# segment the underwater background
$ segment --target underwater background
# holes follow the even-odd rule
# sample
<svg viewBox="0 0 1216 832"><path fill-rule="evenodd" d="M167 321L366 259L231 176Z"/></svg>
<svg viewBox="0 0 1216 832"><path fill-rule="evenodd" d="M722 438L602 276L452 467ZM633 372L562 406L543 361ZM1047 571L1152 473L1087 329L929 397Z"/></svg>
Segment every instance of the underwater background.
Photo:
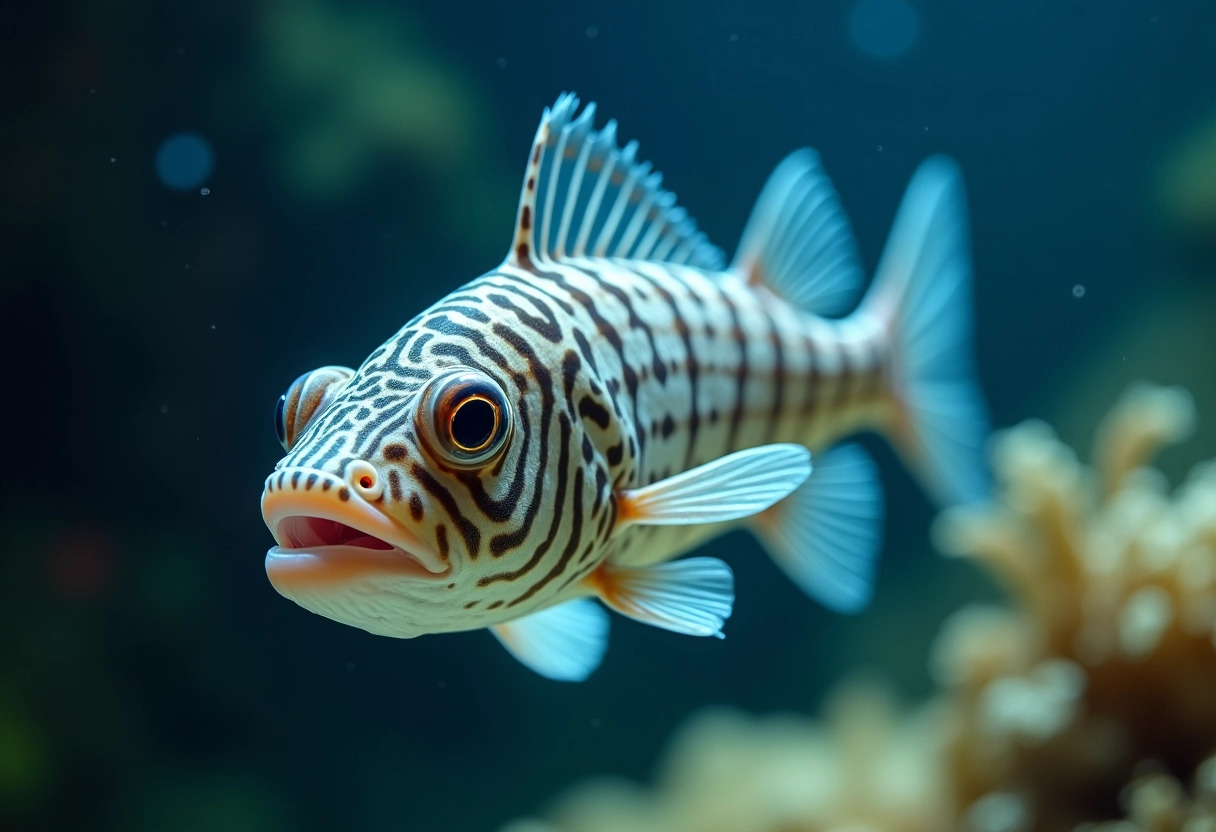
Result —
<svg viewBox="0 0 1216 832"><path fill-rule="evenodd" d="M602 797L598 815L549 808L586 778L606 773L648 785L680 725L710 706L817 717L859 667L910 707L949 685L928 661L947 618L969 633L988 633L983 622L950 618L962 605L1016 598L998 569L938 553L984 542L948 529L886 445L865 439L881 463L889 514L875 600L862 615L842 618L811 603L769 562L751 536L736 531L705 548L735 568L738 598L724 641L686 638L617 618L605 664L583 685L551 683L523 669L484 632L394 641L330 622L281 598L266 581L262 557L272 543L257 506L264 475L282 454L271 424L275 400L298 374L321 364L357 364L414 313L500 262L510 242L519 183L538 118L562 90L573 90L621 125L714 242L731 252L768 172L791 149L816 147L851 219L867 269L872 271L913 168L930 153L950 153L964 170L973 232L977 358L996 428L1042 418L1063 442L1016 433L1000 445L1006 481L1039 481L1016 461L1073 447L1084 460L1104 416L1135 382L1182 386L1168 401L1117 412L1161 441L1186 438L1156 460L1170 484L1216 453L1216 8L1210 0L1126 3L971 0L826 0L819 2L422 3L321 0L156 4L112 1L14 4L3 11L4 117L0 137L0 334L6 359L0 537L0 822L6 829L237 830L485 830L533 816L515 829L709 829L680 819L604 821L625 798ZM1121 788L1042 798L1026 777L1010 788L953 784L927 828L1065 828L1133 813ZM1142 739L1179 784L1190 784L1200 757L1216 751L1216 660L1207 635L1172 659L1086 688L1121 693L1170 678L1197 707L1193 723L1151 725ZM1173 540L1200 564L1166 588L1180 598L1216 570L1216 489L1184 494ZM798 813L771 825L747 814L722 829L815 829L833 825ZM1171 757L1153 739L1168 730L1211 744ZM1189 634L1215 621L1208 592L1185 618ZM1024 799L1021 811L966 802L994 790ZM1077 480L1042 473L1063 501ZM907 741L929 748L945 735L932 729ZM1160 714L1192 713L1168 699ZM889 828L918 828L906 812Z"/></svg>

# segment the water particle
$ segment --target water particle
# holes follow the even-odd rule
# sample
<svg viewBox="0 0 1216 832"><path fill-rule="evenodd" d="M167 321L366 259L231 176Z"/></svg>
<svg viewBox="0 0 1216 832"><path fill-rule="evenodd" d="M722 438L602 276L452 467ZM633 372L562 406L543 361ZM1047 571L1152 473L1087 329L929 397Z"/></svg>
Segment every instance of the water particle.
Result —
<svg viewBox="0 0 1216 832"><path fill-rule="evenodd" d="M927 133L927 131L928 133L930 128L927 126L926 125L923 129L923 131Z"/></svg>
<svg viewBox="0 0 1216 832"><path fill-rule="evenodd" d="M447 682L442 680L437 682L437 689L441 690L445 690L447 686Z"/></svg>
<svg viewBox="0 0 1216 832"><path fill-rule="evenodd" d="M183 46L179 46L176 50L176 54L178 57L182 57L186 54L186 50Z"/></svg>
<svg viewBox="0 0 1216 832"><path fill-rule="evenodd" d="M160 221L160 226L163 228L167 228L168 222L165 218Z"/></svg>
<svg viewBox="0 0 1216 832"><path fill-rule="evenodd" d="M586 34L587 38L592 39L596 38L599 32L598 27L594 25L586 27Z"/></svg>
<svg viewBox="0 0 1216 832"><path fill-rule="evenodd" d="M590 719L590 724L592 728L599 728L602 724L602 720L598 717L594 717Z"/></svg>
<svg viewBox="0 0 1216 832"><path fill-rule="evenodd" d="M213 324L209 326L211 331L216 331L216 327L217 328L215 324Z"/></svg>
<svg viewBox="0 0 1216 832"><path fill-rule="evenodd" d="M159 408L160 414L167 414L169 411L169 406L166 404L162 404Z"/></svg>
<svg viewBox="0 0 1216 832"><path fill-rule="evenodd" d="M877 151L880 152L884 151L883 150L883 146L882 145L878 145L877 147Z"/></svg>
<svg viewBox="0 0 1216 832"><path fill-rule="evenodd" d="M507 65L507 60L503 57L499 57L497 60L497 66L501 69L505 69Z"/></svg>
<svg viewBox="0 0 1216 832"><path fill-rule="evenodd" d="M156 173L163 185L175 190L189 190L198 187L211 175L214 164L214 155L210 145L203 137L195 133L186 132L172 135L163 141L156 153L154 163Z"/></svg>
<svg viewBox="0 0 1216 832"><path fill-rule="evenodd" d="M730 42L734 43L738 42L739 38L738 33L731 33L728 38Z"/></svg>
<svg viewBox="0 0 1216 832"><path fill-rule="evenodd" d="M356 668L355 662L346 662L345 668L347 672L353 672Z"/></svg>
<svg viewBox="0 0 1216 832"><path fill-rule="evenodd" d="M1075 298L1083 298L1086 292L1086 288L1080 284L1076 284L1072 289L1072 293Z"/></svg>
<svg viewBox="0 0 1216 832"><path fill-rule="evenodd" d="M89 92L91 93L89 94L95 94L96 92L96 88L90 88Z"/></svg>
<svg viewBox="0 0 1216 832"><path fill-rule="evenodd" d="M893 59L905 54L915 43L919 35L919 21L915 8L906 0L857 0L850 12L848 20L848 32L855 47L869 57L879 59Z"/></svg>
<svg viewBox="0 0 1216 832"><path fill-rule="evenodd" d="M200 189L200 193L202 196L206 196L210 194L211 192L209 188L205 187L204 187Z"/></svg>
<svg viewBox="0 0 1216 832"><path fill-rule="evenodd" d="M109 160L109 162L113 164L114 163L116 162L116 157L110 157Z"/></svg>

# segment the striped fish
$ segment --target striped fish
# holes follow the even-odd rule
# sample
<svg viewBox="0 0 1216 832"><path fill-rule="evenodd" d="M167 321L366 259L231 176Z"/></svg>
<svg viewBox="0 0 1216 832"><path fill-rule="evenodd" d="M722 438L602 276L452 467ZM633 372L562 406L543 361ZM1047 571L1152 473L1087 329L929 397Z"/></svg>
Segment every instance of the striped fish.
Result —
<svg viewBox="0 0 1216 832"><path fill-rule="evenodd" d="M741 523L755 532L778 565L807 593L835 611L857 611L870 597L884 509L875 466L860 446L838 440L867 429L893 440L941 504L978 499L988 487L981 454L987 426L970 361L970 272L965 208L959 172L945 157L926 160L909 185L870 292L858 302L864 280L847 220L813 150L800 150L782 161L764 188L729 266L638 156L636 142L618 147L615 122L594 130L593 109L564 94L543 116L527 164L511 250L504 262L412 319L354 370L329 366L303 375L280 400L275 424L287 454L265 481L261 512L276 542L264 565L280 594L327 618L393 637L487 628L524 664L550 679L582 680L598 666L606 650L609 610L677 633L720 637L734 602L732 571L718 558L676 558Z"/></svg>

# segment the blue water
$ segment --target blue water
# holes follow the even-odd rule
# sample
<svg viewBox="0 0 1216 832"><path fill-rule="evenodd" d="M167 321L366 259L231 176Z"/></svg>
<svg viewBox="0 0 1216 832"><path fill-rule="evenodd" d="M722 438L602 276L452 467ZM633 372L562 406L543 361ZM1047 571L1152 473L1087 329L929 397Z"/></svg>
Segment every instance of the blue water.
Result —
<svg viewBox="0 0 1216 832"><path fill-rule="evenodd" d="M998 596L985 578L931 549L932 506L881 440L864 439L880 462L889 500L886 540L874 605L857 617L834 616L805 599L741 532L710 547L735 567L739 598L724 641L684 638L616 618L607 662L585 685L554 685L522 669L484 632L393 642L307 614L272 591L261 566L270 539L257 508L262 479L280 455L271 422L275 401L290 380L316 365L357 363L415 312L501 261L510 243L517 191L539 113L563 90L574 90L618 123L714 241L730 252L767 173L792 148L816 147L842 198L871 271L910 173L930 153L950 153L964 170L973 230L977 354L985 395L999 427L1039 415L1087 448L1087 427L1125 383L1141 376L1191 385L1200 404L1213 400L1212 330L1200 317L1216 276L1216 220L1178 221L1160 173L1189 134L1216 118L1216 5L1205 1L1142 4L896 0L833 2L360 3L105 5L26 6L5 39L14 103L5 109L0 324L7 361L0 615L4 630L0 701L0 818L7 828L492 830L594 772L646 778L665 740L685 716L709 704L813 712L832 681L856 665L879 666L910 699L930 689L924 654L943 617L964 601ZM1216 452L1212 429L1202 425L1190 458Z"/></svg>

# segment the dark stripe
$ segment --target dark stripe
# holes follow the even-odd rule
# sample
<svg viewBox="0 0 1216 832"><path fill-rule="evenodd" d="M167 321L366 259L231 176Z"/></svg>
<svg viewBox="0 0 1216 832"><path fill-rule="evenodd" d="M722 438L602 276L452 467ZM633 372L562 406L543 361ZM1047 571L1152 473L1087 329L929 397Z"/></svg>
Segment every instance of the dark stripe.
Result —
<svg viewBox="0 0 1216 832"><path fill-rule="evenodd" d="M518 605L530 599L553 580L564 572L582 540L583 513L582 504L582 492L585 479L578 470L574 480L571 519L571 529L568 541L557 562L546 575L533 585L520 596L508 604L509 607ZM565 506L560 500L556 505Z"/></svg>
<svg viewBox="0 0 1216 832"><path fill-rule="evenodd" d="M445 524L437 524L436 531L436 537L438 553L440 557L445 563L449 561L449 544Z"/></svg>
<svg viewBox="0 0 1216 832"><path fill-rule="evenodd" d="M611 345L617 353L621 364L623 377L631 403L633 426L638 426L638 375L626 358L622 339L617 329L599 313L596 302L590 295L573 286L560 272L537 271L537 276L550 280L567 292L586 312L597 327L597 333ZM644 448L644 439L639 438L639 454ZM608 380L609 388L611 393L613 380Z"/></svg>
<svg viewBox="0 0 1216 832"><path fill-rule="evenodd" d="M411 466L411 473L415 480L433 497L441 504L461 534L471 559L475 561L480 553L480 532L476 525L461 513L451 493L424 468L416 463Z"/></svg>
<svg viewBox="0 0 1216 832"><path fill-rule="evenodd" d="M671 309L675 330L681 339L685 350L690 391L689 395L690 409L687 444L684 467L690 468L699 432L700 422L698 387L700 369L692 341L690 326L672 294L666 291L659 281L642 271L635 271L639 276L650 283ZM666 271L670 277L684 287L688 295L696 299L696 295L686 283L670 271Z"/></svg>
<svg viewBox="0 0 1216 832"><path fill-rule="evenodd" d="M578 414L581 418L588 419L595 423L601 430L607 430L610 420L610 415L607 409L597 402L589 395L584 395L580 401L578 407Z"/></svg>
<svg viewBox="0 0 1216 832"><path fill-rule="evenodd" d="M517 295L530 303L544 317L544 321L528 313L519 307L503 294L487 293L487 299L499 307L513 312L521 323L531 328L548 341L556 343L563 339L561 327L551 308L536 297L513 286L501 286L502 290Z"/></svg>
<svg viewBox="0 0 1216 832"><path fill-rule="evenodd" d="M775 320L771 314L765 311L764 316L769 326L769 338L773 351L773 377L772 381L773 399L772 407L769 414L766 432L766 442L772 443L777 432L784 405L784 390L786 382L785 364L782 339Z"/></svg>
<svg viewBox="0 0 1216 832"><path fill-rule="evenodd" d="M741 325L738 309L723 289L716 284L720 297L729 312L732 322L731 337L739 350L739 362L736 372L736 390L735 401L730 414L730 424L725 451L729 452L735 450L740 426L743 415L749 366L747 351L747 340Z"/></svg>
<svg viewBox="0 0 1216 832"><path fill-rule="evenodd" d="M531 372L541 394L542 402L541 414L535 431L530 430L526 413L521 405L520 411L521 429L527 442L534 433L537 437L538 457L535 470L544 472L547 468L551 424L554 401L552 376L525 340L512 330L500 324L495 324L494 333L511 345L528 363ZM526 539L537 516L543 494L542 483L537 481L533 490L532 499L524 514L522 525L513 532L496 535L490 541L491 555L498 557L519 546ZM521 473L527 464L527 457L521 452L519 466ZM566 454L568 450L563 442L561 453ZM507 507L509 511L518 507L513 503Z"/></svg>
<svg viewBox="0 0 1216 832"><path fill-rule="evenodd" d="M641 330L648 340L651 350L653 371L657 380L661 383L665 383L667 376L667 368L660 358L656 340L653 332L648 324L638 316L628 295L624 290L607 280L602 273L592 268L572 266L598 282L602 288L617 299L625 309L627 313L629 326L633 329Z"/></svg>
<svg viewBox="0 0 1216 832"><path fill-rule="evenodd" d="M565 505L565 497L569 476L569 465L571 424L568 416L563 411L559 416L560 436L558 440L560 449L556 477L557 481L552 504L554 508L548 533L535 550L527 562L517 569L498 573L481 578L478 582L478 586L483 587L499 581L512 581L529 572L537 566L553 544L560 526ZM529 525L534 517L535 511L529 513L528 521ZM534 492L539 495L541 490L539 482ZM581 508L578 513L581 519ZM544 470L543 464L540 470Z"/></svg>
<svg viewBox="0 0 1216 832"><path fill-rule="evenodd" d="M821 372L818 357L818 350L813 338L810 333L804 330L802 334L803 347L808 355L808 369L804 382L806 389L801 411L801 418L804 422L804 430L810 431L811 422L818 404L819 391L821 386Z"/></svg>
<svg viewBox="0 0 1216 832"><path fill-rule="evenodd" d="M583 357L591 369L592 374L597 377L599 376L599 371L592 351L590 345L580 327L573 327L573 335Z"/></svg>

